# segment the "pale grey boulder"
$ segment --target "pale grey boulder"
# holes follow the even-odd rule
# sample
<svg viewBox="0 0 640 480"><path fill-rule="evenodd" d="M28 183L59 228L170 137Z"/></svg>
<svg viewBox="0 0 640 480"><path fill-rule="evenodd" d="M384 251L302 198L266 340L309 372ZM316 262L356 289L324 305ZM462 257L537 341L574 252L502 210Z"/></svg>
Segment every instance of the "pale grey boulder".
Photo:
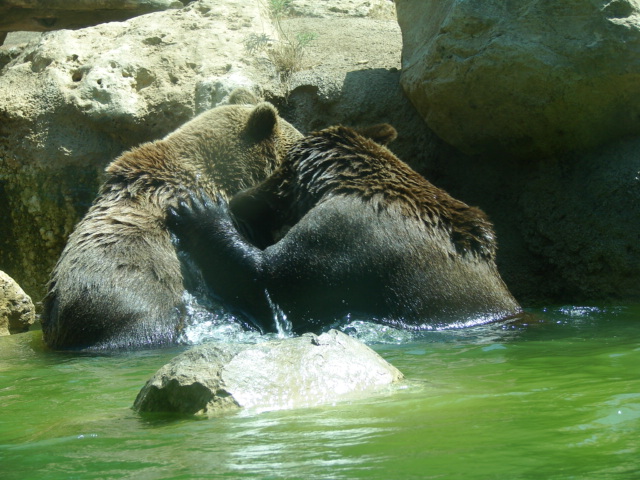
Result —
<svg viewBox="0 0 640 480"><path fill-rule="evenodd" d="M241 351L248 346L241 344L231 344L209 343L197 346L181 354L159 369L140 391L134 403L134 409L143 412L170 412L191 414L215 412L239 408L239 405L225 389L222 379L222 369Z"/></svg>
<svg viewBox="0 0 640 480"><path fill-rule="evenodd" d="M501 0L426 0L422 1L396 0L397 15L403 38L403 61L401 82L406 93L428 124L442 139L468 154L486 154L501 153L519 157L544 157L568 151L592 148L622 137L640 133L640 4L631 0L562 0L543 2L532 0L505 2Z"/></svg>
<svg viewBox="0 0 640 480"><path fill-rule="evenodd" d="M241 408L269 410L315 406L368 394L399 381L403 378L402 373L361 342L335 330L320 335L308 334L297 337L270 341L253 345L205 344L195 347L176 357L156 373L141 390L134 403L134 409L140 412L172 412L196 414L214 414Z"/></svg>

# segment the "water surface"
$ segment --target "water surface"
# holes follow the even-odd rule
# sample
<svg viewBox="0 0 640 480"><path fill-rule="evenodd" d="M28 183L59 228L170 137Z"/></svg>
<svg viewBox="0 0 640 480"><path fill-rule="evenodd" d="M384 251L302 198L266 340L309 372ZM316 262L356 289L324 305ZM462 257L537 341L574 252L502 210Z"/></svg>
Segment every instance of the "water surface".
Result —
<svg viewBox="0 0 640 480"><path fill-rule="evenodd" d="M162 365L185 348L177 348L99 356L48 352L42 348L40 331L0 338L0 479L100 479L123 478L152 479L222 478L297 479L640 479L640 306L619 306L567 306L533 310L525 323L513 325L492 325L461 330L411 334L355 322L345 330L362 339L405 374L407 382L369 398L306 409L259 412L249 410L216 418L201 419L161 415L141 416L130 409L143 383Z"/></svg>

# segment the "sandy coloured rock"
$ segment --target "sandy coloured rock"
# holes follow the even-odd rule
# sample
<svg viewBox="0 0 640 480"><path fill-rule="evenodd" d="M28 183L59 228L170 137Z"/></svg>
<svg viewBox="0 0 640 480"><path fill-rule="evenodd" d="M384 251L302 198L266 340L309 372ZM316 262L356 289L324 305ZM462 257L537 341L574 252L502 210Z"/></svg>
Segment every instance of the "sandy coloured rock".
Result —
<svg viewBox="0 0 640 480"><path fill-rule="evenodd" d="M0 336L24 332L29 330L30 326L35 322L35 310L34 305L31 299L13 279L5 273L0 270Z"/></svg>
<svg viewBox="0 0 640 480"><path fill-rule="evenodd" d="M635 0L561 0L550 2L527 0L517 2L448 0L419 2L407 0L397 0L396 7L403 38L403 61L401 82L405 91L431 128L448 143L469 154L501 153L519 157L546 157L567 151L589 149L640 131L640 8Z"/></svg>

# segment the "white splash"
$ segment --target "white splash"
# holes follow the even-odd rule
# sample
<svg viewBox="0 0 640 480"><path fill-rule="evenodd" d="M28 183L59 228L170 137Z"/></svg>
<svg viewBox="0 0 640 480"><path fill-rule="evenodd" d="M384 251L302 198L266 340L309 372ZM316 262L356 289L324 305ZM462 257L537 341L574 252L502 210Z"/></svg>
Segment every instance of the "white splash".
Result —
<svg viewBox="0 0 640 480"><path fill-rule="evenodd" d="M256 331L246 330L238 319L230 313L221 305L210 303L212 304L205 306L193 295L186 291L182 295L186 313L185 324L178 341L184 344L193 345L211 341L220 342L245 343L257 343L266 340Z"/></svg>

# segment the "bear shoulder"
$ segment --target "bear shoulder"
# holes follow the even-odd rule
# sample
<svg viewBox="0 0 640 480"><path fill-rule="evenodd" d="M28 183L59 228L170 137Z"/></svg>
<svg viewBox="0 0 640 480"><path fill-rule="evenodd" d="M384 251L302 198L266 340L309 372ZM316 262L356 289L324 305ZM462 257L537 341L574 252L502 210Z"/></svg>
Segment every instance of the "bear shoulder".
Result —
<svg viewBox="0 0 640 480"><path fill-rule="evenodd" d="M443 228L447 230L457 251L461 253L474 253L487 258L495 258L496 239L491 222L483 211L454 198L445 191L435 186L397 157L384 145L396 137L396 131L390 126L384 124L360 130L344 126L335 126L313 133L296 144L290 153L296 165L299 183L316 192L324 194L331 193L354 195L377 203L377 209L398 208L403 216L418 219L431 228Z"/></svg>

